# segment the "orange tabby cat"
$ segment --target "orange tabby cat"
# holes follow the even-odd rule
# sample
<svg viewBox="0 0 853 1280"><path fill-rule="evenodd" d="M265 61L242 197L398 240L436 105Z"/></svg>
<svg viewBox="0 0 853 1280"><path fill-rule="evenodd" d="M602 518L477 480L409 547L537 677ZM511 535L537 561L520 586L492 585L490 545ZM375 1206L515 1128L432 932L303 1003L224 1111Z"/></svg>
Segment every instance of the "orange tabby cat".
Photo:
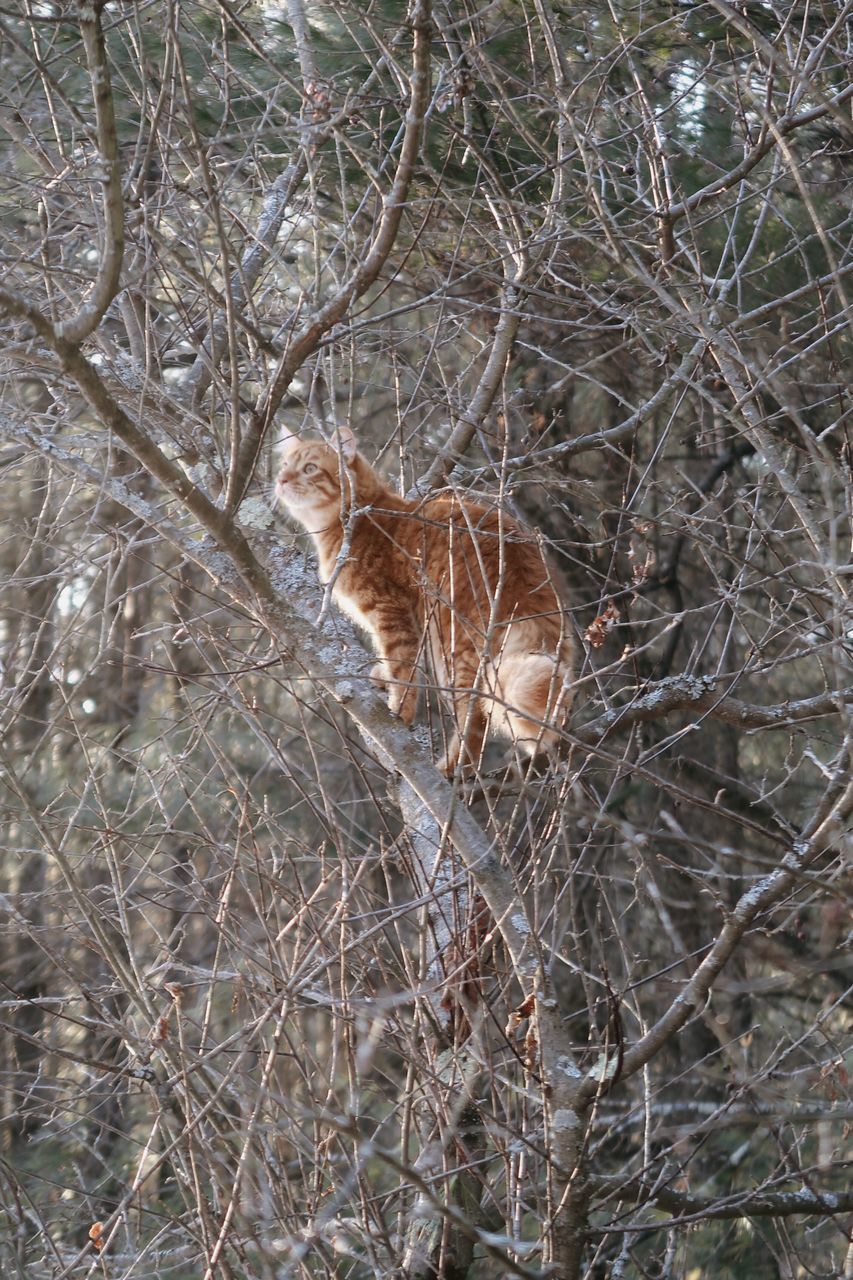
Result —
<svg viewBox="0 0 853 1280"><path fill-rule="evenodd" d="M343 426L338 433L339 448L289 435L282 442L275 497L311 535L318 553L321 581L333 581L334 600L369 634L380 658L370 675L388 690L389 708L410 725L416 711L420 672L427 668L454 712L455 730L440 767L451 774L459 761L477 764L487 729L509 737L529 753L553 747L572 700L573 646L564 614L537 541L503 513L447 495L413 502L396 495L358 452L353 432Z"/></svg>

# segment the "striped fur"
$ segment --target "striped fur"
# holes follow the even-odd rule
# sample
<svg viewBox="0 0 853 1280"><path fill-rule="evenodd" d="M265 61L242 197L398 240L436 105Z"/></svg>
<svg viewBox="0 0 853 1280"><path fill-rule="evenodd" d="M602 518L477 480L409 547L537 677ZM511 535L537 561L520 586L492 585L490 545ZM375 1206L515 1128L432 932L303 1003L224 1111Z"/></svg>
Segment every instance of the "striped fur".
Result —
<svg viewBox="0 0 853 1280"><path fill-rule="evenodd" d="M379 658L371 674L388 692L389 707L410 725L415 715L420 682L427 677L438 686L454 715L454 730L441 767L450 774L461 759L465 765L477 763L487 730L510 738L529 754L553 748L571 704L574 652L566 618L538 542L503 513L447 495L413 502L396 495L358 453L352 433L344 427L337 438L339 447L289 436L282 442L275 497L311 535L317 549L321 581L334 579L333 594L339 605L369 634Z"/></svg>

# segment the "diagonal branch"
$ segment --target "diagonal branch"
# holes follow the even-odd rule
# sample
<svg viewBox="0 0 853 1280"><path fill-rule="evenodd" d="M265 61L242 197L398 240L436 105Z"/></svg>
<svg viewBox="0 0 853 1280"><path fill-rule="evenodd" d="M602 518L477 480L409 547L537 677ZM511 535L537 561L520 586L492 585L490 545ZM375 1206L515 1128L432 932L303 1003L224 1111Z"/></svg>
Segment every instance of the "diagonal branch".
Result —
<svg viewBox="0 0 853 1280"><path fill-rule="evenodd" d="M450 471L466 452L491 407L505 372L522 317L519 288L520 280L517 276L504 285L499 318L486 364L468 408L459 419L444 447L438 454L423 478L418 482L417 492L424 493L442 484Z"/></svg>
<svg viewBox="0 0 853 1280"><path fill-rule="evenodd" d="M641 1070L703 1007L716 979L748 931L763 914L778 903L797 882L799 874L806 869L839 832L853 811L853 778L839 776L838 794L833 796L830 790L826 803L821 806L776 869L742 894L708 953L684 988L665 1012L633 1046L625 1050L621 1063L620 1078L626 1078ZM600 1091L609 1073L608 1064L600 1064L588 1075L580 1092L583 1098L592 1098Z"/></svg>

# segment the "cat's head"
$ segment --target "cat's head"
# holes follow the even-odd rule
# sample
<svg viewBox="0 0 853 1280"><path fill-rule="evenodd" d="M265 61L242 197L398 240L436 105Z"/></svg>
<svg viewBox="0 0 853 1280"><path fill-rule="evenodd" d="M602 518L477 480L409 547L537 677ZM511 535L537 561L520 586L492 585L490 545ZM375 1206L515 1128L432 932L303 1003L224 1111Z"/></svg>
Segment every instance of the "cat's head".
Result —
<svg viewBox="0 0 853 1280"><path fill-rule="evenodd" d="M336 433L335 444L330 445L322 441L306 440L288 433L282 438L278 450L278 467L275 485L275 498L286 510L302 523L314 512L340 507L342 473L346 476L346 468L355 462L357 450L355 438L349 427L341 426Z"/></svg>

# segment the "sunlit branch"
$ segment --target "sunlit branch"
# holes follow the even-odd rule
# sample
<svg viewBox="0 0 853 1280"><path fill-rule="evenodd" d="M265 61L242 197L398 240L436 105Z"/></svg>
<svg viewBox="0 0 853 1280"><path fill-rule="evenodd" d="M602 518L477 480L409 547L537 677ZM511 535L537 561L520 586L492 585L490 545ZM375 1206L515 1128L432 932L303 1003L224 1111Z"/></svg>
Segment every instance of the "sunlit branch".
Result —
<svg viewBox="0 0 853 1280"><path fill-rule="evenodd" d="M613 733L627 731L635 725L660 719L676 711L689 710L744 730L784 729L798 723L838 714L853 703L853 687L846 688L771 706L763 706L746 703L725 693L723 677L679 675L653 684L625 705L611 710L589 722L577 731L579 739L586 742L599 742Z"/></svg>

